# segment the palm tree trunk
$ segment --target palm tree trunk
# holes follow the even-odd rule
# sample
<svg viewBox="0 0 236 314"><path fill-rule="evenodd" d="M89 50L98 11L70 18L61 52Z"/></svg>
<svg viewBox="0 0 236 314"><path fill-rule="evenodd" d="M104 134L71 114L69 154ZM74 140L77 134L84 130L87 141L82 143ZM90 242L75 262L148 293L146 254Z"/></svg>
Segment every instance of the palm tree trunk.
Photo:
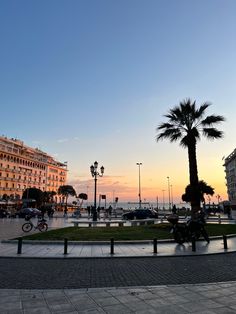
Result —
<svg viewBox="0 0 236 314"><path fill-rule="evenodd" d="M199 191L197 162L196 153L196 141L193 142L195 143L191 143L188 147L189 168L190 184L192 193L191 200L191 212L192 218L194 218L196 213L199 211L200 207L200 196Z"/></svg>

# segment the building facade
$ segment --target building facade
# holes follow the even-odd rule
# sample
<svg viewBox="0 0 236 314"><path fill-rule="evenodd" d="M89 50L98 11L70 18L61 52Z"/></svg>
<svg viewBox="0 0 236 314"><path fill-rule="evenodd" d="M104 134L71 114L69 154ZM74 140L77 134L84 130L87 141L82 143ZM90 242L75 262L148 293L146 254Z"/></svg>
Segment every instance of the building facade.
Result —
<svg viewBox="0 0 236 314"><path fill-rule="evenodd" d="M229 156L225 158L224 163L225 170L226 176L226 184L227 188L228 198L232 207L235 208L236 208L236 148Z"/></svg>
<svg viewBox="0 0 236 314"><path fill-rule="evenodd" d="M13 198L21 198L25 189L30 188L37 188L43 191L53 191L57 192L59 186L66 184L67 176L67 164L57 161L51 156L37 148L32 148L25 145L23 141L16 139L0 136L0 197L7 195Z"/></svg>

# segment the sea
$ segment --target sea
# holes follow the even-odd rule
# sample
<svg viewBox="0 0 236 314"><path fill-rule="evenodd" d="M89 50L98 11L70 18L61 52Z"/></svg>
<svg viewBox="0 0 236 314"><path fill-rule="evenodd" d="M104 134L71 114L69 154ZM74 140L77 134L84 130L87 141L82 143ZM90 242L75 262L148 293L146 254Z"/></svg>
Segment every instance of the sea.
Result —
<svg viewBox="0 0 236 314"><path fill-rule="evenodd" d="M111 205L114 208L121 208L126 210L130 209L134 209L139 208L139 203L137 202L121 202L115 203L111 202L107 202L106 204L106 208L107 207ZM150 202L142 202L142 208L151 208L156 209L158 206L158 209L163 210L167 210L169 209L169 205L167 203L163 204L164 203ZM174 205L175 205L177 209L186 208L184 209L189 209L191 208L190 204L186 203L176 203ZM83 207L89 206L93 206L93 203L91 202L84 202L83 205ZM106 202L102 201L99 206L99 203L97 203L97 206L104 207L105 207L105 203ZM170 206L172 209L172 205Z"/></svg>

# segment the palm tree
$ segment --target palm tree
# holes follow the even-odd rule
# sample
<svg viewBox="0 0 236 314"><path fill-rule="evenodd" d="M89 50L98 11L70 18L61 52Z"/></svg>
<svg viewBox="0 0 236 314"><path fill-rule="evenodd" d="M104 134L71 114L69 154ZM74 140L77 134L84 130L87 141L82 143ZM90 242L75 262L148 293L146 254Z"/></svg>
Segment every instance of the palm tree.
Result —
<svg viewBox="0 0 236 314"><path fill-rule="evenodd" d="M66 200L66 211L67 209L67 203L69 195L74 196L76 196L76 192L73 187L74 186L68 185L64 185L60 186L58 190L58 194L64 196Z"/></svg>
<svg viewBox="0 0 236 314"><path fill-rule="evenodd" d="M217 139L223 137L223 132L218 130L213 126L225 120L223 116L213 115L205 116L205 111L211 105L208 103L204 103L198 108L196 108L196 101L192 102L191 99L186 99L177 106L170 110L168 114L163 116L168 118L168 122L160 124L157 128L158 133L156 139L158 141L164 139L169 139L171 143L179 140L181 146L188 149L189 172L190 184L192 192L191 206L192 212L192 216L200 209L200 196L198 190L198 173L196 153L196 146L198 141L202 135L211 140Z"/></svg>

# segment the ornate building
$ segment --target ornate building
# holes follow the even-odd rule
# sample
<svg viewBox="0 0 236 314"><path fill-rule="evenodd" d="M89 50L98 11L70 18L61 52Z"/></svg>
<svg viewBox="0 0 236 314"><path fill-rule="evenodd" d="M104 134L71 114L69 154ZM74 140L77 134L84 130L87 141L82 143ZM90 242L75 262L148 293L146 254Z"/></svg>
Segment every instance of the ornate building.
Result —
<svg viewBox="0 0 236 314"><path fill-rule="evenodd" d="M233 209L234 208L235 210L236 206L236 148L229 156L225 158L224 162L226 177L226 184L227 188L228 198Z"/></svg>
<svg viewBox="0 0 236 314"><path fill-rule="evenodd" d="M53 191L57 192L59 186L66 184L67 172L67 164L57 161L51 156L37 148L35 149L24 145L23 141L16 139L9 139L6 137L0 136L0 196L7 195L13 197L21 197L23 192L27 188L37 188L43 191Z"/></svg>

